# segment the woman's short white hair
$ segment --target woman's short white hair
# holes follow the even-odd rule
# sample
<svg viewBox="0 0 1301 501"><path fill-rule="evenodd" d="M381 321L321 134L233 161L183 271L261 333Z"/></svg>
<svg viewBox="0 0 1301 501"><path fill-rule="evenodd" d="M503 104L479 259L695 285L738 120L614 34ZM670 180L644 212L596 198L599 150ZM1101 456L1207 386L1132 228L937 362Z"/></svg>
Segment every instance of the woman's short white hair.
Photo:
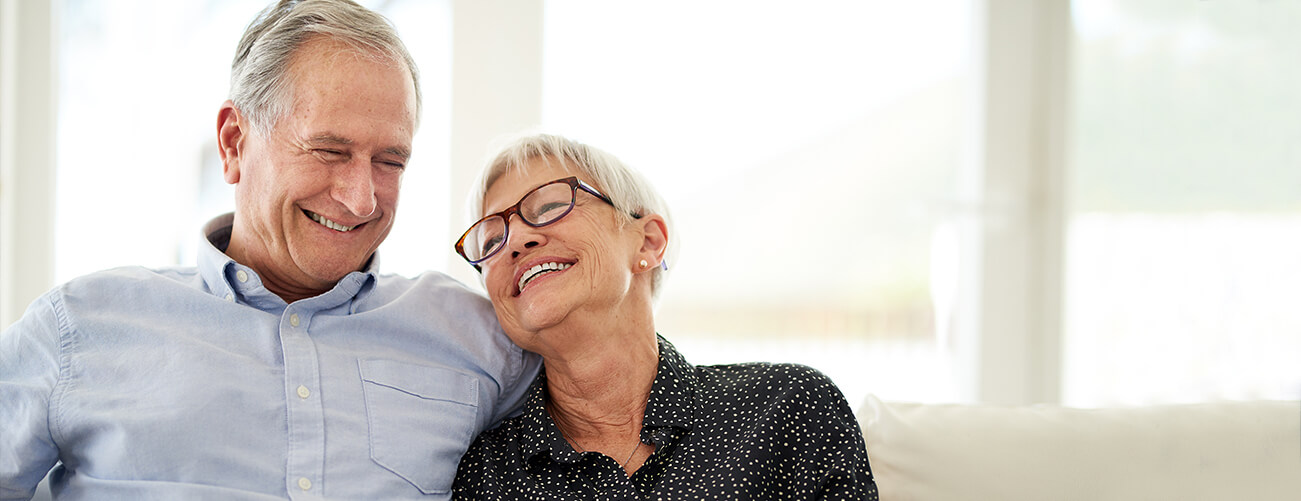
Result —
<svg viewBox="0 0 1301 501"><path fill-rule="evenodd" d="M667 205L649 181L641 174L610 153L562 136L547 134L529 134L509 139L480 173L468 200L470 218L466 226L483 217L483 202L485 194L497 180L507 173L527 174L529 164L537 158L545 162L559 161L564 168L574 171L583 179L609 198L626 223L646 215L657 214L664 218L669 238L663 262L652 271L652 295L658 300L669 264L676 256L676 236Z"/></svg>
<svg viewBox="0 0 1301 501"><path fill-rule="evenodd" d="M326 36L354 47L359 54L395 64L404 64L410 73L415 88L417 125L420 117L421 99L417 67L392 24L383 16L349 0L281 0L262 11L248 26L238 45L231 72L230 99L261 133L269 132L279 120L287 115L293 102L292 83L288 70L295 52L310 40L320 36Z"/></svg>

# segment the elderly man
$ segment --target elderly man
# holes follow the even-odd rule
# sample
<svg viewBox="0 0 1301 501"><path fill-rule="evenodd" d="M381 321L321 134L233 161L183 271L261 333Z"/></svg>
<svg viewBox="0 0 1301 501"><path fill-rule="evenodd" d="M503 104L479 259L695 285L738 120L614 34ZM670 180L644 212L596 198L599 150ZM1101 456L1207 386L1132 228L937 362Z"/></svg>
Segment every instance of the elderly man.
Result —
<svg viewBox="0 0 1301 501"><path fill-rule="evenodd" d="M217 137L226 180L236 185L236 211L207 223L196 268L115 269L75 279L38 298L21 319L0 335L0 499L28 499L47 472L56 499L222 499L446 499L461 455L476 435L515 409L540 363L502 335L489 302L441 274L429 273L414 279L378 274L376 251L393 224L401 179L421 110L416 68L392 27L384 18L347 0L282 1L263 11L247 29L234 59L230 100L218 112Z"/></svg>

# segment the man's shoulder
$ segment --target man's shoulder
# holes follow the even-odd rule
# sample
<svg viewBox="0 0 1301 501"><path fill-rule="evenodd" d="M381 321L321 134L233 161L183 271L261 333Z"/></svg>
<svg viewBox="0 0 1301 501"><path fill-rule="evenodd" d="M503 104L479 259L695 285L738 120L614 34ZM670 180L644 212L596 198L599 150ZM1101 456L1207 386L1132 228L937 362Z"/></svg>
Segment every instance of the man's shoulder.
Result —
<svg viewBox="0 0 1301 501"><path fill-rule="evenodd" d="M101 294L114 291L127 292L153 291L175 287L197 287L202 285L202 280L197 269L193 267L148 268L140 266L124 266L95 272L77 277L55 288L55 292L62 294L75 293L85 291L94 291Z"/></svg>
<svg viewBox="0 0 1301 501"><path fill-rule="evenodd" d="M418 299L423 300L433 300L440 304L450 302L457 303L459 307L471 306L481 308L486 307L491 309L491 303L483 293L441 272L435 271L427 271L413 277L391 274L376 274L376 292L386 301Z"/></svg>
<svg viewBox="0 0 1301 501"><path fill-rule="evenodd" d="M411 277L396 275L376 275L374 289L366 295L359 311L385 311L392 318L403 318L409 323L425 330L440 332L444 335L472 335L477 339L486 330L505 338L499 327L493 306L485 295L440 272L430 271Z"/></svg>
<svg viewBox="0 0 1301 501"><path fill-rule="evenodd" d="M186 291L203 289L203 280L194 268L177 267L152 269L139 266L125 266L91 273L74 278L55 287L47 295L57 302L70 303L110 304L124 301L137 302L150 297L173 297Z"/></svg>
<svg viewBox="0 0 1301 501"><path fill-rule="evenodd" d="M128 313L135 315L149 315L153 309L168 307L167 313L182 310L177 304L189 304L185 298L205 293L202 279L194 269L181 267L152 269L138 266L128 266L99 271L79 276L55 286L34 302L33 307L42 304L63 322L76 322L89 318Z"/></svg>

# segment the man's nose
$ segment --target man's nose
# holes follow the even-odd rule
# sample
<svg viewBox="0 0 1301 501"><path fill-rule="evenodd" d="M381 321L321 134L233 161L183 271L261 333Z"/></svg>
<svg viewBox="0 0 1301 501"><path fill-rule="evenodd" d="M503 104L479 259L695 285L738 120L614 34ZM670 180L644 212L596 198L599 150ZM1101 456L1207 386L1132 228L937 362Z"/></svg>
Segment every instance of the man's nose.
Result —
<svg viewBox="0 0 1301 501"><path fill-rule="evenodd" d="M341 203L354 215L361 217L369 217L375 212L378 203L375 192L374 171L368 161L356 160L336 167L335 180L332 196Z"/></svg>

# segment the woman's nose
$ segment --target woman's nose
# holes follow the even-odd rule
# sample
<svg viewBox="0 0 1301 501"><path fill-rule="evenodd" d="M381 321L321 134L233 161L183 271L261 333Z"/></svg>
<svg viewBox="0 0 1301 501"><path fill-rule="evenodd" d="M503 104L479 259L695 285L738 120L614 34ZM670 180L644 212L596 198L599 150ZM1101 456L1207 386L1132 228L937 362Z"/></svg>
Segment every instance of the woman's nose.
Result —
<svg viewBox="0 0 1301 501"><path fill-rule="evenodd" d="M545 235L537 228L535 228L523 222L517 214L512 216L509 222L510 226L509 228L507 246L511 252L512 259L518 257L522 251L541 245L545 242Z"/></svg>

